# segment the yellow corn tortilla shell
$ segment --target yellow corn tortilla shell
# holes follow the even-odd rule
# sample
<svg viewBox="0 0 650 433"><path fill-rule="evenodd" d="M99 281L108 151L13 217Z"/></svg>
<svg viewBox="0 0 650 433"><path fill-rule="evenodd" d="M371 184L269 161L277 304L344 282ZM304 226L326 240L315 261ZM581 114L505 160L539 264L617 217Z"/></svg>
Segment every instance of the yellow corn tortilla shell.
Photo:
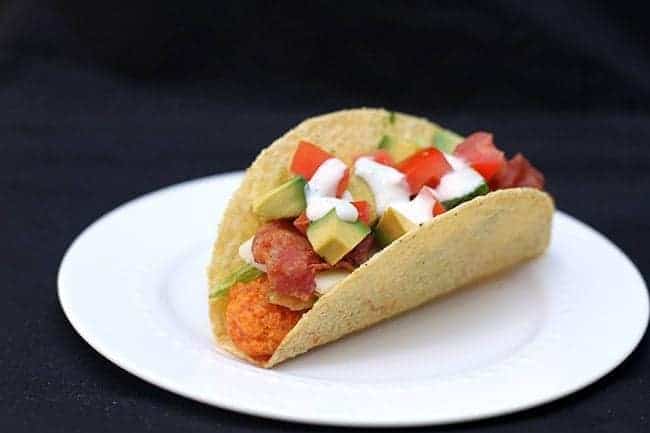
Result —
<svg viewBox="0 0 650 433"><path fill-rule="evenodd" d="M228 297L224 296L210 303L210 317L214 336L220 346L235 355L257 365L268 368L297 355L415 307L450 291L486 277L542 253L548 247L554 204L549 194L528 187L496 191L469 201L439 216L391 244L345 278L318 300L287 335L267 362L260 362L249 357L234 346L226 331L225 314ZM248 170L240 187L233 195L225 212L214 247L208 275L210 285L226 277L243 263L238 255L238 247L254 234L261 223L250 210L253 198L277 186L289 178L288 167L299 140L312 141L350 165L356 156L376 150L379 141L384 134L411 141L431 140L438 126L424 119L378 109L355 109L331 113L306 120L264 149Z"/></svg>

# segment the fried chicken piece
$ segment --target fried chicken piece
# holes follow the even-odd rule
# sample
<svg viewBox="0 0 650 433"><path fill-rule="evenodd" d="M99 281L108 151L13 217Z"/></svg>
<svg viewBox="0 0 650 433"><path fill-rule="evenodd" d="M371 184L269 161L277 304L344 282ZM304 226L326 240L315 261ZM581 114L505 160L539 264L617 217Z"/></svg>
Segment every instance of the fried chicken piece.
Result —
<svg viewBox="0 0 650 433"><path fill-rule="evenodd" d="M235 346L252 358L259 360L265 360L269 358L289 331L293 328L302 315L302 312L294 311L282 306L271 304L268 299L269 283L265 276L247 283L238 283L230 289L228 305L226 311L226 324L227 332Z"/></svg>

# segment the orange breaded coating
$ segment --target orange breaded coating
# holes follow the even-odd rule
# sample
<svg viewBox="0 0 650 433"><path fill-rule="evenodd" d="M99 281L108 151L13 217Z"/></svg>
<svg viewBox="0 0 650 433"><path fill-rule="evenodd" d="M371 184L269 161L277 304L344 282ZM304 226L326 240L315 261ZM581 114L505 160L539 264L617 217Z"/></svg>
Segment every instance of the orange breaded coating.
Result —
<svg viewBox="0 0 650 433"><path fill-rule="evenodd" d="M238 283L230 289L228 303L226 311L226 322L227 332L235 346L253 358L262 360L270 357L287 333L293 328L303 314L278 305L269 303L268 298L269 283L265 276L251 282L245 283Z"/></svg>

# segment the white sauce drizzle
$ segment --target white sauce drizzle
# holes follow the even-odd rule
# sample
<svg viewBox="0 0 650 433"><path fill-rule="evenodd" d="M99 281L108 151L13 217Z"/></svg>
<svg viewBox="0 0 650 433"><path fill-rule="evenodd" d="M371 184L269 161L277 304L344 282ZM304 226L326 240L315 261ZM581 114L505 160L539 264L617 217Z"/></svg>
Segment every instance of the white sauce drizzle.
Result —
<svg viewBox="0 0 650 433"><path fill-rule="evenodd" d="M337 187L344 175L347 166L340 160L336 158L330 158L322 163L318 168L308 183L310 190L315 194L325 197L335 197Z"/></svg>
<svg viewBox="0 0 650 433"><path fill-rule="evenodd" d="M256 262L253 255L252 248L254 237L252 237L241 244L238 251L239 255L245 262L266 273L267 271L266 265Z"/></svg>
<svg viewBox="0 0 650 433"><path fill-rule="evenodd" d="M376 205L377 214L381 216L389 206L402 202L408 202L410 198L410 191L404 174L393 168L376 162L371 157L360 157L355 164L355 174L364 179L373 192Z"/></svg>
<svg viewBox="0 0 650 433"><path fill-rule="evenodd" d="M451 154L448 154L443 152L443 155L454 171L455 170L459 170L464 168L468 166L467 165L464 160Z"/></svg>
<svg viewBox="0 0 650 433"><path fill-rule="evenodd" d="M315 279L316 287L316 292L321 295L325 294L339 282L347 276L348 276L350 272L342 270L329 270L316 273Z"/></svg>
<svg viewBox="0 0 650 433"><path fill-rule="evenodd" d="M358 218L358 212L355 206L345 200L334 197L323 197L310 190L306 185L305 192L307 207L306 213L307 217L311 222L317 220L323 217L334 208L337 215L341 220L349 222L355 222Z"/></svg>
<svg viewBox="0 0 650 433"><path fill-rule="evenodd" d="M435 191L437 198L442 202L461 197L472 192L483 183L485 182L483 178L480 174L470 167L463 167L465 168L458 169L444 175Z"/></svg>
<svg viewBox="0 0 650 433"><path fill-rule="evenodd" d="M354 199L350 191L349 190L345 190L341 198L343 200L351 202L355 200Z"/></svg>
<svg viewBox="0 0 650 433"><path fill-rule="evenodd" d="M358 218L358 212L355 206L350 203L352 199L351 194L347 190L343 195L342 199L336 198L336 189L344 175L347 167L341 160L334 158L330 158L321 164L308 183L305 187L305 196L307 204L306 214L309 221L315 221L323 217L334 208L337 215L341 220L349 222L355 222Z"/></svg>
<svg viewBox="0 0 650 433"><path fill-rule="evenodd" d="M434 190L426 186L424 186L415 198L409 202L401 202L390 205L392 207L415 224L422 224L433 219L433 209L436 202L436 198Z"/></svg>

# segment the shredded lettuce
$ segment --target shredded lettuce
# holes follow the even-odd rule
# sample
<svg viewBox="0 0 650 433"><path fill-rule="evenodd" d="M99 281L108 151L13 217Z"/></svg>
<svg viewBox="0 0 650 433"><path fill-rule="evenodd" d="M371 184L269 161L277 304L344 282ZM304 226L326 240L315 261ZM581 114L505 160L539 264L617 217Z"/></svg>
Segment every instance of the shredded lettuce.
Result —
<svg viewBox="0 0 650 433"><path fill-rule="evenodd" d="M261 276L263 272L249 264L246 264L222 280L217 282L210 288L209 295L209 300L215 300L227 294L232 286L239 282L249 282L256 279Z"/></svg>
<svg viewBox="0 0 650 433"><path fill-rule="evenodd" d="M377 147L380 149L382 149L386 148L390 146L392 142L392 138L391 137L387 135L383 135L379 142Z"/></svg>

